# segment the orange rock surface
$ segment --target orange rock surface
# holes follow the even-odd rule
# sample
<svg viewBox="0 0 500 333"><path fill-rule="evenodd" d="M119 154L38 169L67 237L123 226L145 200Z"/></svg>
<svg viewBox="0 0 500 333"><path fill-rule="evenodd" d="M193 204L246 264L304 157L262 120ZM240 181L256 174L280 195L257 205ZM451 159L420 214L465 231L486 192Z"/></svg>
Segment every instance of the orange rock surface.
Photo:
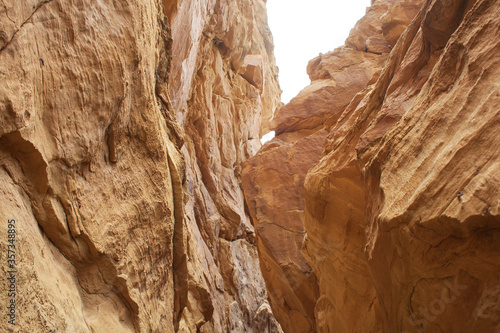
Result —
<svg viewBox="0 0 500 333"><path fill-rule="evenodd" d="M341 264L336 266L333 261L327 261L324 267L315 266L315 261L302 255L301 251L306 233L304 206L304 180L307 173L322 157L324 143L331 129L358 92L376 82L387 59L388 47L380 52L369 51L363 46L358 49L352 46L352 40L365 43L378 39L389 45L382 32L382 17L388 18L395 7L401 5L396 1L381 1L375 3L358 23L348 39L345 46L311 60L307 69L312 83L278 111L271 123L271 128L276 131L277 136L263 147L256 155L244 163L242 181L249 210L255 224L261 268L266 282L272 307L285 332L306 332L327 331L326 320L340 321L335 312L324 312L326 288L341 288L342 283L332 270L341 270L344 261L349 261L349 254L339 260ZM374 314L364 315L365 296L348 295L352 298L338 307L358 306L361 312L359 326L352 325L345 328L354 331L375 324ZM327 252L314 252L315 258L333 259L329 255L332 249ZM409 23L412 18L410 13L403 19L398 19L398 24ZM360 262L362 269L358 274L368 274L366 263ZM405 6L419 6L420 2L408 2ZM323 236L327 237L332 231L322 230ZM306 260L310 260L312 267Z"/></svg>
<svg viewBox="0 0 500 333"><path fill-rule="evenodd" d="M176 314L180 319L179 330L195 332L199 327L198 321L207 322L207 331L274 331L278 329L269 307L264 282L259 270L254 228L245 209L244 197L241 187L241 163L260 149L260 135L267 131L269 120L279 103L279 88L276 77L277 69L274 63L272 37L267 26L264 1L199 1L181 2L172 17L172 74L169 79L170 94L177 121L185 133L184 144L181 150L186 167L183 228L179 233L179 244L183 249L175 267L180 298L176 301ZM207 18L202 21L197 15Z"/></svg>
<svg viewBox="0 0 500 333"><path fill-rule="evenodd" d="M243 182L251 215L255 221L262 268L275 314L287 332L315 331L320 332L493 332L499 329L500 254L498 228L500 151L497 133L500 127L498 107L499 91L496 81L500 71L499 40L495 37L500 27L498 2L485 0L472 2L451 1L446 3L428 0L418 12L419 3L377 1L351 33L344 48L312 60L307 68L313 83L278 112L272 123L279 135L244 165ZM353 52L365 51L369 54L391 52L379 76L374 64L366 60L347 67L342 53L350 49L347 59L354 62ZM314 145L325 137L324 151ZM416 14L415 19L404 32L408 19ZM369 68L374 78L365 80ZM314 294L304 294L305 289L314 290ZM314 301L314 317L309 305ZM345 76L347 84L339 84Z"/></svg>
<svg viewBox="0 0 500 333"><path fill-rule="evenodd" d="M260 148L259 135L268 130L271 115L280 102L271 35L267 26L264 1L129 0L125 1L16 1L6 0L0 11L0 228L1 253L7 253L8 239L7 220L16 220L16 327L26 332L280 332L269 306L263 278L259 269L254 230L246 213L240 182L240 164ZM0 296L2 307L10 302L5 283L1 283ZM12 325L2 318L0 331L7 331ZM4 260L0 266L5 277L9 268Z"/></svg>
<svg viewBox="0 0 500 333"><path fill-rule="evenodd" d="M0 244L2 254L0 300L3 310L0 331L43 332L495 332L500 329L500 111L500 39L500 2L493 0L375 0L342 46L310 61L307 70L312 83L281 108L272 40L265 12L266 0L135 0L117 1L5 0L0 11ZM277 136L261 148L260 136L275 129ZM15 299L15 317L7 308Z"/></svg>
<svg viewBox="0 0 500 333"><path fill-rule="evenodd" d="M325 145L324 158L309 171L305 181L305 224L307 233L303 253L318 277L320 298L316 305L316 323L320 332L378 331L383 332L495 332L500 327L499 304L500 273L499 222L499 144L498 137L499 123L498 101L500 94L497 82L500 66L498 31L500 7L498 2L486 0L471 2L429 0L393 48L385 67L376 83L356 96L333 126Z"/></svg>

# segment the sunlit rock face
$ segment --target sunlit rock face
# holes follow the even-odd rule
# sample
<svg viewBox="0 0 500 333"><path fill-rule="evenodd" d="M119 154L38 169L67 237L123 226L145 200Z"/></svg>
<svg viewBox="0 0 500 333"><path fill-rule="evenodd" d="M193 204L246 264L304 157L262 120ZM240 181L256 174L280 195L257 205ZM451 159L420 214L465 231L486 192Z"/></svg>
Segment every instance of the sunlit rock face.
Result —
<svg viewBox="0 0 500 333"><path fill-rule="evenodd" d="M243 164L243 186L250 213L255 224L261 267L266 282L273 311L286 332L328 332L328 320L337 323L332 332L342 329L348 332L364 330L378 325L375 311L370 310L376 294L373 286L358 285L357 289L344 293L344 283L354 283L369 275L368 268L364 259L358 259L351 250L326 241L332 248L319 248L314 254L302 253L306 231L304 182L307 172L321 159L324 149L323 144L334 126L352 100L357 98L359 92L377 81L390 51L391 40L386 39L383 28L385 22L394 23L388 30L393 34L394 28L408 25L421 5L420 1L407 2L403 5L397 1L379 1L369 8L365 17L358 22L344 46L310 60L307 70L312 83L286 105L279 110L271 122L271 129L276 131L276 137L264 145L257 155ZM332 292L341 293L337 311L333 311L326 298ZM342 313L349 313L351 323L342 323ZM325 229L322 236L328 237L334 231ZM342 272L353 272L350 277L343 276ZM397 8L411 8L416 10L403 11ZM385 47L372 49L378 43ZM334 257L339 249L345 251Z"/></svg>
<svg viewBox="0 0 500 333"><path fill-rule="evenodd" d="M271 123L278 135L243 166L243 182L250 212L255 222L263 272L275 314L287 332L315 331L320 332L459 332L494 332L500 328L500 255L498 227L500 206L498 131L500 127L498 107L500 91L496 82L500 71L499 41L500 5L494 1L476 1L376 2L352 31L344 47L312 60L307 69L313 83L278 112Z"/></svg>
<svg viewBox="0 0 500 333"><path fill-rule="evenodd" d="M15 219L16 293L16 326L23 332L274 332L281 331L268 304L264 281L259 269L254 230L247 215L240 185L241 163L258 150L260 135L268 131L270 119L280 100L272 48L272 39L266 22L265 1L168 1L147 0L107 1L8 1L0 12L0 188L0 240L3 254L9 244L7 221ZM1 283L0 300L2 305L9 304L8 285ZM8 331L10 324L2 319L0 331ZM5 260L1 266L4 277L9 269Z"/></svg>

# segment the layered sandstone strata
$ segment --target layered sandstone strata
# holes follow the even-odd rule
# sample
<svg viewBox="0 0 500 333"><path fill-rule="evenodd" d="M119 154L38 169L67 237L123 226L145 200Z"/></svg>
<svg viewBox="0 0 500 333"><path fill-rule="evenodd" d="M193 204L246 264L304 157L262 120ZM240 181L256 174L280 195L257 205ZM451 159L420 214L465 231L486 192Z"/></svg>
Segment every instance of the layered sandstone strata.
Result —
<svg viewBox="0 0 500 333"><path fill-rule="evenodd" d="M401 27L409 24L421 5L420 1L403 2L393 1L378 1L369 8L365 17L361 19L351 33L344 46L311 60L307 69L311 83L277 113L271 124L277 136L263 147L256 156L243 164L243 185L249 209L256 227L261 268L269 291L270 300L275 314L286 332L312 332L326 330L321 308L324 301L325 288L341 288L343 282L338 280L340 275L332 274L331 262L326 263L324 267L311 267L301 253L305 233L304 194L304 181L306 174L322 157L323 145L332 127L358 92L376 82L386 61L396 33L401 33ZM369 307L372 298L350 294L350 299L338 307L358 306L361 313L359 323L365 327L376 322L373 315L365 315L365 306ZM335 268L343 271L344 261L350 261L349 256L343 256ZM328 252L314 254L319 258L331 259ZM367 274L366 263L363 270L354 270L356 274ZM351 325L350 330L362 329Z"/></svg>
<svg viewBox="0 0 500 333"><path fill-rule="evenodd" d="M7 221L14 219L16 234L16 326L23 332L214 332L231 331L274 332L280 330L269 308L263 280L259 271L253 227L246 216L239 177L239 164L259 149L259 135L268 129L269 119L279 102L279 88L276 80L271 37L266 23L265 1L156 1L47 1L4 1L0 14L0 208L2 253L7 253L8 237ZM8 304L11 298L2 282L0 304ZM0 330L7 331L11 326L2 319ZM2 275L6 276L9 267L2 260Z"/></svg>

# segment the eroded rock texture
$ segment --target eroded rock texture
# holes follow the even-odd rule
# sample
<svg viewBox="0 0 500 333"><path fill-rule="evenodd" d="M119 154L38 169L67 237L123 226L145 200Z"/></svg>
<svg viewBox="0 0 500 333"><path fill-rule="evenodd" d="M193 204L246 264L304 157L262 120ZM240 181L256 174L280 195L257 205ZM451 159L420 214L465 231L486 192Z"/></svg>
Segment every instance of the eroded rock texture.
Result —
<svg viewBox="0 0 500 333"><path fill-rule="evenodd" d="M244 165L243 182L250 212L255 222L261 264L275 314L287 332L497 332L500 328L499 172L499 89L497 81L500 70L499 57L500 3L489 0L465 1L377 1L352 31L344 47L312 60L307 69L313 83L278 112L272 123L279 135Z"/></svg>
<svg viewBox="0 0 500 333"><path fill-rule="evenodd" d="M321 158L323 151L323 144L332 128L356 94L368 85L376 82L387 59L392 41L385 38L385 33L392 36L399 27L408 25L422 2L379 1L369 8L365 17L358 22L344 46L311 60L307 69L311 83L277 113L271 124L277 136L263 147L256 156L245 162L243 170L243 185L249 209L256 227L261 268L269 290L269 296L275 313L286 332L312 332L325 330L325 319L339 321L329 313L323 314L324 294L332 288L340 289L343 282L340 274L334 275L333 269L344 269L345 261L351 260L348 255L333 259L326 253L315 253L316 257L325 259L321 267L315 266L314 260L312 268L301 253L305 233L304 194L304 181L306 174ZM357 307L364 314L363 306L369 307L374 295L365 302L364 296L350 295L350 299L345 299L338 306L342 309ZM353 320L350 330L359 330L370 325L374 325L375 319L373 315L359 317L358 327ZM363 271L355 272L362 275L368 273L366 265L362 262ZM339 260L338 266L333 266L334 260ZM384 26L384 22L391 22L390 26ZM378 48L373 45L384 45Z"/></svg>
<svg viewBox="0 0 500 333"><path fill-rule="evenodd" d="M186 1L181 3L172 17L173 48L172 73L170 80L170 90L177 119L185 134L185 143L181 150L186 164L184 226L177 241L185 248L176 268L177 280L181 283L188 281L188 285L177 285L187 296L176 301L176 308L180 317L181 328L185 325L192 331L196 331L196 322L214 319L208 331L276 331L278 326L270 312L264 282L259 270L254 228L245 210L244 196L241 187L241 163L255 154L260 147L260 134L268 131L269 120L279 103L279 90L274 62L272 38L267 25L264 1ZM208 309L204 303L205 294L211 297ZM198 19L196 15L206 17L205 21Z"/></svg>
<svg viewBox="0 0 500 333"><path fill-rule="evenodd" d="M304 244L304 254L318 276L320 295L315 311L318 332L380 331L385 332L494 332L500 330L499 293L500 284L499 211L499 142L497 133L500 128L498 104L500 93L497 81L500 69L499 44L498 40L500 4L495 1L438 1L428 0L394 47L377 82L354 98L331 129L325 144L325 156L309 171L305 181L306 223L307 235Z"/></svg>
<svg viewBox="0 0 500 333"><path fill-rule="evenodd" d="M7 220L16 219L16 329L23 332L274 332L280 330L269 307L263 279L259 271L253 227L246 216L240 182L240 164L259 149L259 134L267 130L270 118L279 101L271 37L267 27L264 1L167 1L85 1L4 1L0 13L0 207L2 253L7 253ZM0 301L2 306L11 301L6 291L7 284L2 282ZM0 331L11 329L3 312ZM7 276L7 261L2 255L1 276Z"/></svg>

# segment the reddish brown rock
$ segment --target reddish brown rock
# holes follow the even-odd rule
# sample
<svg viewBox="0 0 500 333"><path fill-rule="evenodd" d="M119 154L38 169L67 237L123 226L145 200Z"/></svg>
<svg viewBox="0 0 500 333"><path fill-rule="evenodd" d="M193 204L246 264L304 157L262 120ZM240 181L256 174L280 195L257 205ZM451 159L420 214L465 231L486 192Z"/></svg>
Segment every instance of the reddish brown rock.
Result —
<svg viewBox="0 0 500 333"><path fill-rule="evenodd" d="M368 8L365 16L355 25L345 43L346 46L360 51L375 53L388 53L408 25L419 11L422 4L422 0L378 0L372 1L372 5Z"/></svg>
<svg viewBox="0 0 500 333"><path fill-rule="evenodd" d="M305 232L304 225L304 197L303 186L306 173L321 157L324 142L328 133L323 126L327 118L332 119L339 116L354 94L376 76L385 57L347 49L339 49L334 52L321 56L310 63L310 76L317 79L288 104L281 109L273 121L277 126L278 136L264 146L257 155L243 165L243 186L249 210L256 228L261 269L266 280L272 307L284 330L288 332L315 332L314 307L318 297L316 276L300 253ZM344 60L344 66L340 66L331 59ZM333 105L337 108L338 112L332 112Z"/></svg>
<svg viewBox="0 0 500 333"><path fill-rule="evenodd" d="M278 135L285 132L297 131L303 129L313 129L323 125L326 119L337 110L341 110L346 107L354 95L365 87L368 82L376 80L386 57L358 51L343 47L311 60L308 66L308 73L311 79L312 83L304 89L286 105L279 110L271 122L271 127Z"/></svg>
<svg viewBox="0 0 500 333"><path fill-rule="evenodd" d="M314 332L313 310L318 294L315 274L300 254L300 250L305 231L303 218L304 196L302 184L307 171L321 155L323 142L326 134L324 130L315 132L304 130L302 132L284 133L263 147L257 155L244 164L242 181L250 213L255 223L261 268L267 284L270 299L277 318L286 332Z"/></svg>
<svg viewBox="0 0 500 333"><path fill-rule="evenodd" d="M318 277L321 298L316 305L317 326L323 331L370 331L393 332L441 331L494 332L500 327L498 290L500 285L500 254L498 228L500 195L498 191L499 157L498 145L499 115L497 108L499 91L496 79L500 71L499 42L494 36L500 25L500 5L496 1L480 0L473 3L425 1L421 12L396 44L377 83L354 99L333 127L326 144L325 156L306 176L306 226L305 255Z"/></svg>
<svg viewBox="0 0 500 333"><path fill-rule="evenodd" d="M333 266L340 271L359 271L348 281L340 280L330 268L313 264L314 272L301 253L305 233L304 218L304 178L309 169L320 160L323 152L323 144L330 130L359 91L376 82L390 50L380 30L355 37L374 48L370 53L345 46L311 60L307 69L312 83L298 94L291 102L280 109L271 123L271 128L276 130L277 136L260 150L256 156L244 163L242 180L249 211L255 224L261 268L266 282L272 307L285 332L328 332L328 322L336 323L335 329L347 331L362 331L367 327L376 325L377 317L368 308L364 309L366 297L373 301L375 293L371 284L363 286L362 279L370 274L365 262L357 260L354 255L336 258L343 267ZM342 314L337 314L328 298L329 291L342 292L344 284L359 284L357 289L344 293L345 303L337 304L340 308L352 311L357 307L368 314L360 315L358 326L343 324ZM380 15L394 4L377 4L358 25L363 27L371 25L380 26ZM331 253L343 253L339 244L339 249L313 254L318 258L332 259ZM322 261L321 265L333 265L335 261ZM328 244L335 238L329 236Z"/></svg>

